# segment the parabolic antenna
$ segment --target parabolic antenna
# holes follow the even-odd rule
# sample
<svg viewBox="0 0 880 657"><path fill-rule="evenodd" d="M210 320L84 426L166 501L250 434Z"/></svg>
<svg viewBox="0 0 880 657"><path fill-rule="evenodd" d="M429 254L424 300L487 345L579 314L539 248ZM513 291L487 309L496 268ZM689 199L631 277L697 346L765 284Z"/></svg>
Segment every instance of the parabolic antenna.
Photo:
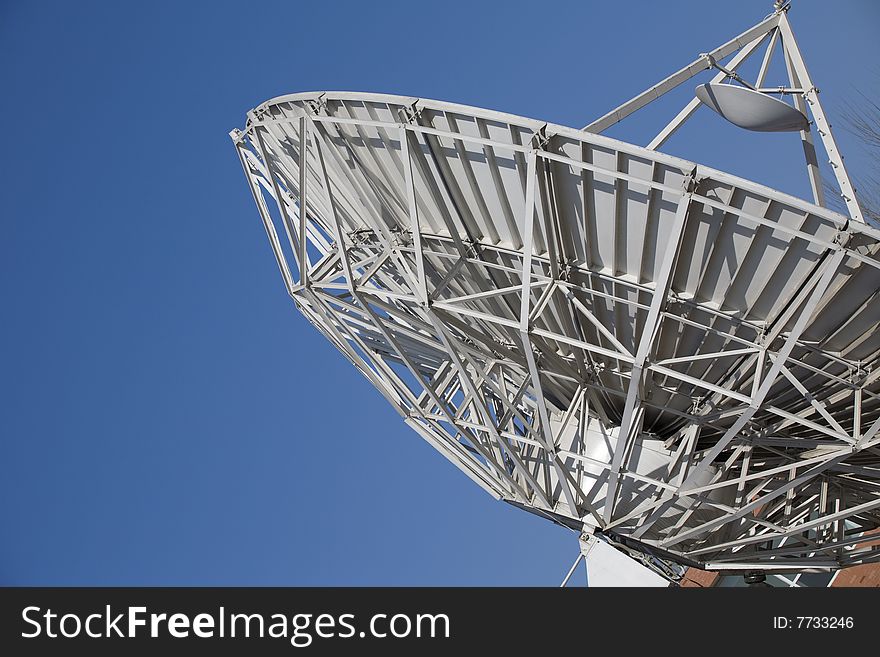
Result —
<svg viewBox="0 0 880 657"><path fill-rule="evenodd" d="M270 99L249 113L245 129L231 133L285 283L299 311L366 376L413 430L494 497L640 553L715 570L828 570L879 559L880 551L865 543L864 533L880 526L880 370L877 366L880 316L880 232L865 224L783 9L582 130L492 111L418 98L349 92L302 93ZM694 98L646 149L597 134L693 76L732 56L714 80L720 83L769 38L759 89L774 46L781 45L793 63L790 86L800 109L806 99L847 201L849 217L825 208L815 158L806 164L816 197L810 202L656 150L701 104ZM805 146L813 147L811 132L800 133Z"/></svg>
<svg viewBox="0 0 880 657"><path fill-rule="evenodd" d="M789 104L753 89L730 84L716 83L705 83L696 88L695 95L701 102L735 125L748 130L767 132L790 131L808 130L808 119L804 114Z"/></svg>

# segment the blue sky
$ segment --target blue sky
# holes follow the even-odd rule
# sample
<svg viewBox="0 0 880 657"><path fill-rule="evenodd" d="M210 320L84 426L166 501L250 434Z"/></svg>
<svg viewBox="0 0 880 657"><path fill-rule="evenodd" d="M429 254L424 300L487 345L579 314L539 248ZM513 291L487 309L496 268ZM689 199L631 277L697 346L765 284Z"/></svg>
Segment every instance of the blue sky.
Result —
<svg viewBox="0 0 880 657"><path fill-rule="evenodd" d="M0 331L0 584L557 585L577 551L576 535L490 498L401 423L381 397L295 310L287 297L227 132L243 125L246 110L281 93L323 89L389 92L467 103L579 127L770 13L771 0L732 2L450 2L426 6L410 2L258 3L3 2L0 6L0 108L4 146L0 160L0 290L4 306ZM832 122L843 101L856 99L857 89L877 97L880 3L795 0L791 21ZM702 109L692 131L675 136L665 149L804 196L807 192L796 136L747 136ZM854 174L867 165L853 138L840 130L838 139ZM647 122L610 133L640 143L650 138ZM671 106L649 125L660 128L678 108ZM680 105L693 93L690 84L683 86Z"/></svg>

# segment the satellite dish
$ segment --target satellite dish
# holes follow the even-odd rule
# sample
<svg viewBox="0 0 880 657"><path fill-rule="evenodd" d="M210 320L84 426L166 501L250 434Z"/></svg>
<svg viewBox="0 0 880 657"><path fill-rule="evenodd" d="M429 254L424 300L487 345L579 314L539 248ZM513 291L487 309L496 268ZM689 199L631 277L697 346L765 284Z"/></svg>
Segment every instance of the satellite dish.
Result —
<svg viewBox="0 0 880 657"><path fill-rule="evenodd" d="M785 102L761 92L737 85L718 83L706 83L696 87L695 96L705 105L736 126L749 130L762 132L805 131L809 129L809 122L804 114Z"/></svg>
<svg viewBox="0 0 880 657"><path fill-rule="evenodd" d="M849 218L821 206L821 179L813 203L709 167L597 134L708 67L705 58L731 56L733 69L775 31L784 34L784 48L797 47L782 10L582 129L446 102L374 93L314 92L275 97L248 113L245 128L230 132L288 292L301 313L364 374L411 428L486 492L530 512L660 561L728 571L825 570L880 560L880 550L863 536L880 525L880 232L864 224L853 202ZM804 115L760 93L714 83L700 90L724 117L751 130L806 129ZM852 189L816 95L804 91L842 190ZM700 104L695 98L651 144L663 142ZM797 52L792 85L815 89Z"/></svg>

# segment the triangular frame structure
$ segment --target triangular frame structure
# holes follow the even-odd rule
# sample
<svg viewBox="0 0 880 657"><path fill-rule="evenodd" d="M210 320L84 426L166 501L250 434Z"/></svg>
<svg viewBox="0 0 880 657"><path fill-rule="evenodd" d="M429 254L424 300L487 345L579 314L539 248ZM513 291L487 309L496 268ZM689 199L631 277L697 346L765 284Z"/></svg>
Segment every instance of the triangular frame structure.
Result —
<svg viewBox="0 0 880 657"><path fill-rule="evenodd" d="M864 536L880 526L880 481L876 449L880 444L880 287L880 231L865 225L813 85L790 31L783 5L759 24L592 124L585 131L479 108L406 96L330 91L291 94L268 100L249 112L245 129L230 133L287 291L303 315L370 381L410 427L487 493L530 512L658 560L724 572L828 570L880 561L880 547ZM707 68L747 86L736 67L769 40L756 86L761 90L776 45L784 50L796 103L808 110L849 202L852 219L824 209L812 127L801 133L817 204L693 162L596 134ZM700 105L695 99L649 145L656 150Z"/></svg>
<svg viewBox="0 0 880 657"><path fill-rule="evenodd" d="M851 179L846 169L829 122L819 99L819 90L812 81L788 19L787 13L791 6L791 2L777 2L773 13L751 28L709 52L702 54L688 65L582 128L584 131L599 134L666 94L688 80L708 69L719 70L711 82L719 83L727 79L733 79L747 87L764 93L792 95L795 107L810 119L825 150L850 218L865 223ZM812 130L800 131L806 165L814 202L819 206L827 207ZM646 147L652 150L659 149L696 111L702 103L694 97L651 141ZM790 85L786 87L764 88L765 77L778 44L782 49ZM756 81L751 85L737 73L737 69L769 40ZM725 66L719 62L733 56Z"/></svg>

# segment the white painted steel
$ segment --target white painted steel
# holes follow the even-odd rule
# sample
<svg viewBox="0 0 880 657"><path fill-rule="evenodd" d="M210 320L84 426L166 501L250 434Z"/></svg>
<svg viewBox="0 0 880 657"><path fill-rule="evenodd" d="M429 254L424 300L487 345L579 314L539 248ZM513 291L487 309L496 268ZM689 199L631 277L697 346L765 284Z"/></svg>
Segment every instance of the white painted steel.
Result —
<svg viewBox="0 0 880 657"><path fill-rule="evenodd" d="M300 311L365 375L413 429L491 495L579 530L586 527L623 543L686 563L719 569L829 568L879 560L880 552L852 541L862 532L880 526L880 387L877 364L880 347L880 232L858 220L729 174L593 133L502 113L431 100L352 92L290 94L268 101L249 113L246 128L231 133L288 291ZM776 28L779 19L744 34L745 46Z"/></svg>
<svg viewBox="0 0 880 657"><path fill-rule="evenodd" d="M587 585L592 588L617 587L634 587L645 588L668 587L669 581L645 566L639 563L619 550L600 540L593 538L582 549L587 572Z"/></svg>
<svg viewBox="0 0 880 657"><path fill-rule="evenodd" d="M696 87L695 95L701 102L735 125L748 130L768 132L793 131L805 131L809 129L808 119L803 113L787 103L759 91L736 85L717 83L707 83Z"/></svg>

